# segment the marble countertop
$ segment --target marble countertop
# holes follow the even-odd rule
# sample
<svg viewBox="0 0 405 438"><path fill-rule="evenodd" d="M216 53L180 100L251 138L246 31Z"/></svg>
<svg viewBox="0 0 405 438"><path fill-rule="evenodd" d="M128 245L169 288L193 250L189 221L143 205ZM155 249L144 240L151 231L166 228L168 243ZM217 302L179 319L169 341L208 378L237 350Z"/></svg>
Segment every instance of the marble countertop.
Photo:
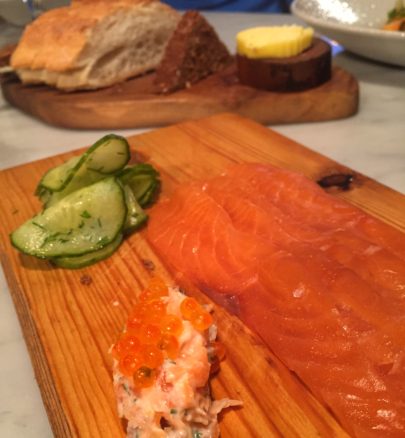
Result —
<svg viewBox="0 0 405 438"><path fill-rule="evenodd" d="M390 187L405 194L405 69L371 62L344 52L336 56L334 62L356 76L360 84L360 108L357 115L344 120L305 124L279 125L272 128L312 149L325 155ZM14 437L46 438L53 436L35 379L32 367L4 276L0 269L0 437ZM75 131L51 127L12 108L0 97L0 169L7 168L81 147L92 142L107 132L101 131ZM210 13L207 16L229 48L234 51L234 36L239 30L257 25L276 24L300 21L292 17L282 15ZM20 30L0 24L0 46L17 38ZM147 130L122 130L117 132L123 135L136 134Z"/></svg>

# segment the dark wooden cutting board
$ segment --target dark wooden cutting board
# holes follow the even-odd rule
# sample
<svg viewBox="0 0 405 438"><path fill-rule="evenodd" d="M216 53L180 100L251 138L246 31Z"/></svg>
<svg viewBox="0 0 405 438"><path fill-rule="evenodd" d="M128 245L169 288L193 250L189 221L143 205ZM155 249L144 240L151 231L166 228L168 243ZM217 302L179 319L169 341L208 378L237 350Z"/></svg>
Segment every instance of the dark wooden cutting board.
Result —
<svg viewBox="0 0 405 438"><path fill-rule="evenodd" d="M110 129L160 126L203 117L226 111L231 111L265 124L276 124L323 121L348 117L357 112L359 91L358 84L354 77L339 67L334 67L331 80L320 86L306 91L287 93L266 92L238 84L236 68L233 64L227 70L211 76L188 89L165 95L157 94L153 84L154 74L145 75L102 90L66 93L47 86L32 86L24 85L13 75L4 77L1 85L5 99L12 105L35 117L52 125L70 128L93 129Z"/></svg>
<svg viewBox="0 0 405 438"><path fill-rule="evenodd" d="M56 269L47 262L19 254L9 243L9 233L41 208L33 193L40 176L46 171L74 154L70 153L26 164L0 172L0 189L2 196L0 212L1 260L32 360L36 376L55 436L62 437L118 437L124 434L117 416L111 378L111 359L107 351L119 334L136 297L151 275L147 260L155 264L154 272L171 283L172 277L165 267L165 260L156 256L141 232L130 236L112 257L91 267L75 271ZM231 114L223 114L196 121L192 121L129 138L134 153L157 166L161 170L163 194L170 194L179 184L219 173L231 163L247 161L266 162L300 172L315 180L331 175L351 175L352 181L346 191L332 186L330 191L400 229L405 231L405 196L334 162L250 120ZM237 319L215 305L215 313L221 338L227 348L227 357L212 385L215 398L226 396L243 400L244 407L230 410L222 416L221 427L223 437L343 437L347 435L320 400L316 400L306 387ZM189 287L188 291L203 300L207 300L199 291Z"/></svg>

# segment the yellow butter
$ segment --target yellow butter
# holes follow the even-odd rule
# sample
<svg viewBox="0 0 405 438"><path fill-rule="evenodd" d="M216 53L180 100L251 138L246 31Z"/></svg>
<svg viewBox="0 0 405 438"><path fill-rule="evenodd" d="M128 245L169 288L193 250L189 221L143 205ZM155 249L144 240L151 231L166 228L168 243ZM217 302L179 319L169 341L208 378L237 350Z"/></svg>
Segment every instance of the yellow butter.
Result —
<svg viewBox="0 0 405 438"><path fill-rule="evenodd" d="M305 28L295 25L286 26L260 27L252 28L244 30L238 33L236 37L237 43L237 52L249 58L270 58L268 57L282 58L294 56L302 52L311 45L314 32L312 28Z"/></svg>

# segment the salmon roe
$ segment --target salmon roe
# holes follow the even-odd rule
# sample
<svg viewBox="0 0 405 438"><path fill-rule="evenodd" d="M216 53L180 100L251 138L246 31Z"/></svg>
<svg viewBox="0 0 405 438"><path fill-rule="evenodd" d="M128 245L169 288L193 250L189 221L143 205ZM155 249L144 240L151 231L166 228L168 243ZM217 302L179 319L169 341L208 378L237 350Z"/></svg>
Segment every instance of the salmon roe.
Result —
<svg viewBox="0 0 405 438"><path fill-rule="evenodd" d="M145 366L152 369L160 367L163 364L164 358L162 351L156 346L154 345L146 345L144 346L143 355L143 361Z"/></svg>
<svg viewBox="0 0 405 438"><path fill-rule="evenodd" d="M156 277L151 279L144 291L140 294L139 301L134 307L127 321L126 330L112 348L111 354L118 362L118 367L122 374L128 377L132 377L134 386L139 389L151 386L156 379L158 369L163 363L166 357L174 361L178 357L180 350L180 345L178 339L183 330L183 322L181 318L173 314L167 314L167 297L169 293L168 286L160 279ZM180 311L182 317L190 322L197 330L204 331L212 324L212 316L193 298L187 297L181 302ZM218 350L215 355L221 357Z"/></svg>
<svg viewBox="0 0 405 438"><path fill-rule="evenodd" d="M169 314L162 318L160 325L160 328L163 334L169 334L177 337L178 336L182 333L183 329L183 324L180 318L174 315Z"/></svg>
<svg viewBox="0 0 405 438"><path fill-rule="evenodd" d="M148 310L148 306L144 303L139 303L134 306L134 307L128 319L128 323L130 324L134 324L138 323L141 324L144 322L145 316Z"/></svg>
<svg viewBox="0 0 405 438"><path fill-rule="evenodd" d="M149 344L156 345L159 340L160 340L161 336L161 331L159 327L155 325L146 323L147 324L142 324L139 330L139 337L142 343L145 344Z"/></svg>
<svg viewBox="0 0 405 438"><path fill-rule="evenodd" d="M127 333L125 333L121 338L114 346L112 350L112 354L115 359L119 359L120 358L128 353L134 353L140 350L141 344L138 338Z"/></svg>
<svg viewBox="0 0 405 438"><path fill-rule="evenodd" d="M148 303L147 312L145 316L145 320L152 323L155 323L159 321L165 316L166 312L166 303L165 303L160 299L154 299Z"/></svg>
<svg viewBox="0 0 405 438"><path fill-rule="evenodd" d="M193 298L190 297L186 297L182 302L180 306L180 310L182 315L184 319L189 320L193 319L193 315L201 309L201 305Z"/></svg>
<svg viewBox="0 0 405 438"><path fill-rule="evenodd" d="M194 298L188 297L181 302L180 310L184 319L188 320L192 323L193 327L200 331L208 329L213 322L213 319L209 312L207 312Z"/></svg>
<svg viewBox="0 0 405 438"><path fill-rule="evenodd" d="M176 337L172 335L168 334L164 334L161 338L159 342L158 347L166 354L168 358L173 360L177 358L179 353L180 348L179 343Z"/></svg>
<svg viewBox="0 0 405 438"><path fill-rule="evenodd" d="M141 365L143 360L141 355L129 353L120 358L119 363L119 369L122 374L128 377L132 377L135 372Z"/></svg>
<svg viewBox="0 0 405 438"><path fill-rule="evenodd" d="M139 298L141 302L144 301L150 301L154 299L158 299L163 297L168 296L168 288L164 281L158 277L154 277L150 280L146 289L141 293Z"/></svg>
<svg viewBox="0 0 405 438"><path fill-rule="evenodd" d="M204 331L208 329L212 324L213 323L213 319L210 313L204 310L201 311L193 315L193 317L191 320L193 327L200 331Z"/></svg>
<svg viewBox="0 0 405 438"><path fill-rule="evenodd" d="M136 320L137 319L131 320L133 319L129 318L126 326L127 333L136 335L139 333L141 326L142 328L142 323Z"/></svg>
<svg viewBox="0 0 405 438"><path fill-rule="evenodd" d="M139 303L135 305L128 319L127 327L135 326L135 329L139 329L139 324L148 323L158 323L166 314L166 303L161 300L162 299L156 300L156 299L149 302Z"/></svg>
<svg viewBox="0 0 405 438"><path fill-rule="evenodd" d="M133 381L135 388L136 388L140 389L149 387L153 385L156 379L156 371L153 369L149 368L145 366L142 366L134 372L133 377Z"/></svg>

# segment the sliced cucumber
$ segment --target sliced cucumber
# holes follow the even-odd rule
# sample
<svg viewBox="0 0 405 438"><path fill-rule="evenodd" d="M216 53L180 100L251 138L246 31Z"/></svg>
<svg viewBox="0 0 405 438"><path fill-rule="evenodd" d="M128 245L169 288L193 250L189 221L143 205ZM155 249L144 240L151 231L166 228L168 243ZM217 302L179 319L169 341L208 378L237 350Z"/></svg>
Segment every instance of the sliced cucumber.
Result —
<svg viewBox="0 0 405 438"><path fill-rule="evenodd" d="M102 138L80 156L71 158L63 164L48 171L42 178L35 192L44 205L44 210L12 233L10 237L12 244L23 253L50 260L57 266L73 269L90 265L111 255L119 246L125 234L136 230L146 222L147 216L143 208L153 201L160 185L159 174L150 164L143 163L125 167L130 159L130 148L125 138L111 134Z"/></svg>
<svg viewBox="0 0 405 438"><path fill-rule="evenodd" d="M83 156L79 156L77 157L73 157L61 165L51 169L47 172L45 174L41 180L37 188L36 194L44 189L51 191L58 191L63 189L71 179L77 169L78 163L83 160Z"/></svg>
<svg viewBox="0 0 405 438"><path fill-rule="evenodd" d="M109 134L99 140L86 152L87 156L86 165L87 169L106 175L116 172L124 167L128 162L130 158L130 149L126 138L113 134Z"/></svg>
<svg viewBox="0 0 405 438"><path fill-rule="evenodd" d="M52 169L46 173L37 188L36 192L40 197L41 201L45 202L46 207L53 205L69 194L81 188L94 183L120 170L126 165L130 158L130 150L127 140L123 137L111 134L100 139L82 155L74 158L59 166Z"/></svg>
<svg viewBox="0 0 405 438"><path fill-rule="evenodd" d="M39 186L37 186L35 193L35 194L40 200L44 206L47 204L52 196L52 192L49 190L43 187Z"/></svg>
<svg viewBox="0 0 405 438"><path fill-rule="evenodd" d="M127 185L124 187L127 209L127 216L124 228L125 233L133 232L145 223L148 217L137 201L131 189Z"/></svg>
<svg viewBox="0 0 405 438"><path fill-rule="evenodd" d="M77 256L65 257L60 257L51 259L52 263L59 267L70 269L77 269L85 267L107 258L113 254L120 245L124 236L120 233L111 243L100 249L89 253Z"/></svg>
<svg viewBox="0 0 405 438"><path fill-rule="evenodd" d="M159 177L159 173L150 164L142 163L123 169L118 175L121 182L130 187L137 201L142 208L148 205L152 202L160 184Z"/></svg>
<svg viewBox="0 0 405 438"><path fill-rule="evenodd" d="M108 177L96 183L78 190L66 196L56 204L44 210L12 233L11 238L12 244L22 252L42 258L82 255L100 249L112 242L123 229L127 215L127 209L124 192L120 183L113 177Z"/></svg>

